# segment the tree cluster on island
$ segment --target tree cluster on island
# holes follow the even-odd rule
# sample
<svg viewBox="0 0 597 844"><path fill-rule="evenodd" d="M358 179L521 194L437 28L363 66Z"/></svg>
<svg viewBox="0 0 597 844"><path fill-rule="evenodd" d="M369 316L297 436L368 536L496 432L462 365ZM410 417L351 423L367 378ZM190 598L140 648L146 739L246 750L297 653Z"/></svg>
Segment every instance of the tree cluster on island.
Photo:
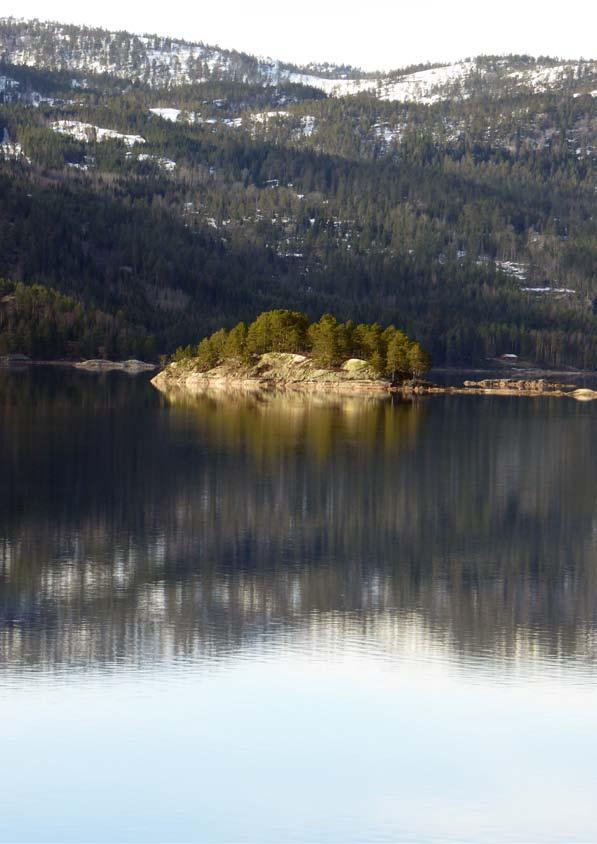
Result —
<svg viewBox="0 0 597 844"><path fill-rule="evenodd" d="M326 313L316 322L311 322L304 313L283 309L262 312L250 325L240 322L229 331L222 328L201 340L197 347L189 346L178 348L173 357L174 361L192 361L198 371L208 371L223 363L232 363L242 367L264 354L272 352L308 355L315 363L324 368L333 369L354 358L364 360L378 377L388 377L395 381L423 375L431 367L431 358L421 345L393 325L384 328L376 323L368 324L349 321L341 323L331 314Z"/></svg>

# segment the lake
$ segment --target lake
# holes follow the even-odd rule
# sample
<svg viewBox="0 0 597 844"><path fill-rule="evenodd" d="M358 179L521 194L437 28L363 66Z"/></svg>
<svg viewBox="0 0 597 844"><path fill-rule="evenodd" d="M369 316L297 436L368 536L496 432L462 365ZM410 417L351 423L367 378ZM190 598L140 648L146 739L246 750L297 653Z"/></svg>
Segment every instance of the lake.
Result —
<svg viewBox="0 0 597 844"><path fill-rule="evenodd" d="M542 842L597 841L597 405L565 399L443 396L406 402L393 398L271 398L166 400L146 378L38 368L0 374L0 841L31 842L245 842Z"/></svg>

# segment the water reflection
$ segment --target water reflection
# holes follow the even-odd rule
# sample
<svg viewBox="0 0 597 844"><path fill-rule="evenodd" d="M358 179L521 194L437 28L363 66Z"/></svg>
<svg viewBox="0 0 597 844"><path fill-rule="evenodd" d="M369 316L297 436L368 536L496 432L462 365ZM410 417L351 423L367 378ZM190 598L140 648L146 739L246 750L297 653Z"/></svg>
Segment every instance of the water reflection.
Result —
<svg viewBox="0 0 597 844"><path fill-rule="evenodd" d="M450 664L503 673L519 664L541 671L573 668L590 681L596 655L597 589L597 489L594 482L597 415L594 407L556 399L448 398L402 402L391 399L318 399L276 396L184 401L163 399L142 379L69 373L0 373L0 662L14 671L111 668L236 659L261 647L315 654L336 649L373 652L388 660L440 658Z"/></svg>

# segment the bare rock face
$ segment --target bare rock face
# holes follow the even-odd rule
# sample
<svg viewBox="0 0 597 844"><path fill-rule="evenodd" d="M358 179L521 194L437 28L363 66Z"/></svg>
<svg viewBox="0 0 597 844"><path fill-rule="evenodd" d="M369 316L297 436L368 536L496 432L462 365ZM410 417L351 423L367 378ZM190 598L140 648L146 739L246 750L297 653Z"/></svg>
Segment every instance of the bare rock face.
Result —
<svg viewBox="0 0 597 844"><path fill-rule="evenodd" d="M358 359L349 360L339 369L329 369L318 367L316 363L307 357L299 354L270 352L262 355L253 363L242 365L227 362L205 372L198 370L193 360L175 362L169 365L151 381L161 391L179 388L195 394L208 391L255 391L267 389L304 390L315 391L320 390L340 392L389 392L390 380L378 377L366 362Z"/></svg>
<svg viewBox="0 0 597 844"><path fill-rule="evenodd" d="M122 361L113 361L101 359L91 359L74 364L75 368L93 371L101 371L122 370L130 373L135 372L148 371L156 369L156 365L133 359Z"/></svg>
<svg viewBox="0 0 597 844"><path fill-rule="evenodd" d="M360 377L375 377L375 376L367 362L361 359L355 358L351 358L344 363L341 371L353 374L359 374Z"/></svg>

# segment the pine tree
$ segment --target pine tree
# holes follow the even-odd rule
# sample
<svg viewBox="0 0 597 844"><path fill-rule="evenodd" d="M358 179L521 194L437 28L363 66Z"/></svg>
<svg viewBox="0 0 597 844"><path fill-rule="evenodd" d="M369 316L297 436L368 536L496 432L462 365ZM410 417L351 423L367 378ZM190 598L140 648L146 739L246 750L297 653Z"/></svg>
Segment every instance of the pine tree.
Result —
<svg viewBox="0 0 597 844"><path fill-rule="evenodd" d="M332 367L338 365L340 349L339 347L338 324L335 318L329 314L324 314L318 322L311 325L308 331L308 335L314 360L323 367Z"/></svg>
<svg viewBox="0 0 597 844"><path fill-rule="evenodd" d="M235 327L230 330L223 347L223 355L225 359L241 363L246 361L248 356L247 351L247 330L244 322L239 322Z"/></svg>
<svg viewBox="0 0 597 844"><path fill-rule="evenodd" d="M426 372L431 366L431 359L428 353L424 351L418 342L413 342L410 347L408 353L408 366L414 378L419 377Z"/></svg>
<svg viewBox="0 0 597 844"><path fill-rule="evenodd" d="M387 337L386 372L392 379L392 381L396 381L397 377L401 374L408 372L410 368L409 347L411 342L403 332L396 330L393 326L384 333Z"/></svg>
<svg viewBox="0 0 597 844"><path fill-rule="evenodd" d="M196 359L198 368L201 370L206 371L214 367L218 362L218 357L212 345L210 338L205 338L198 344Z"/></svg>

